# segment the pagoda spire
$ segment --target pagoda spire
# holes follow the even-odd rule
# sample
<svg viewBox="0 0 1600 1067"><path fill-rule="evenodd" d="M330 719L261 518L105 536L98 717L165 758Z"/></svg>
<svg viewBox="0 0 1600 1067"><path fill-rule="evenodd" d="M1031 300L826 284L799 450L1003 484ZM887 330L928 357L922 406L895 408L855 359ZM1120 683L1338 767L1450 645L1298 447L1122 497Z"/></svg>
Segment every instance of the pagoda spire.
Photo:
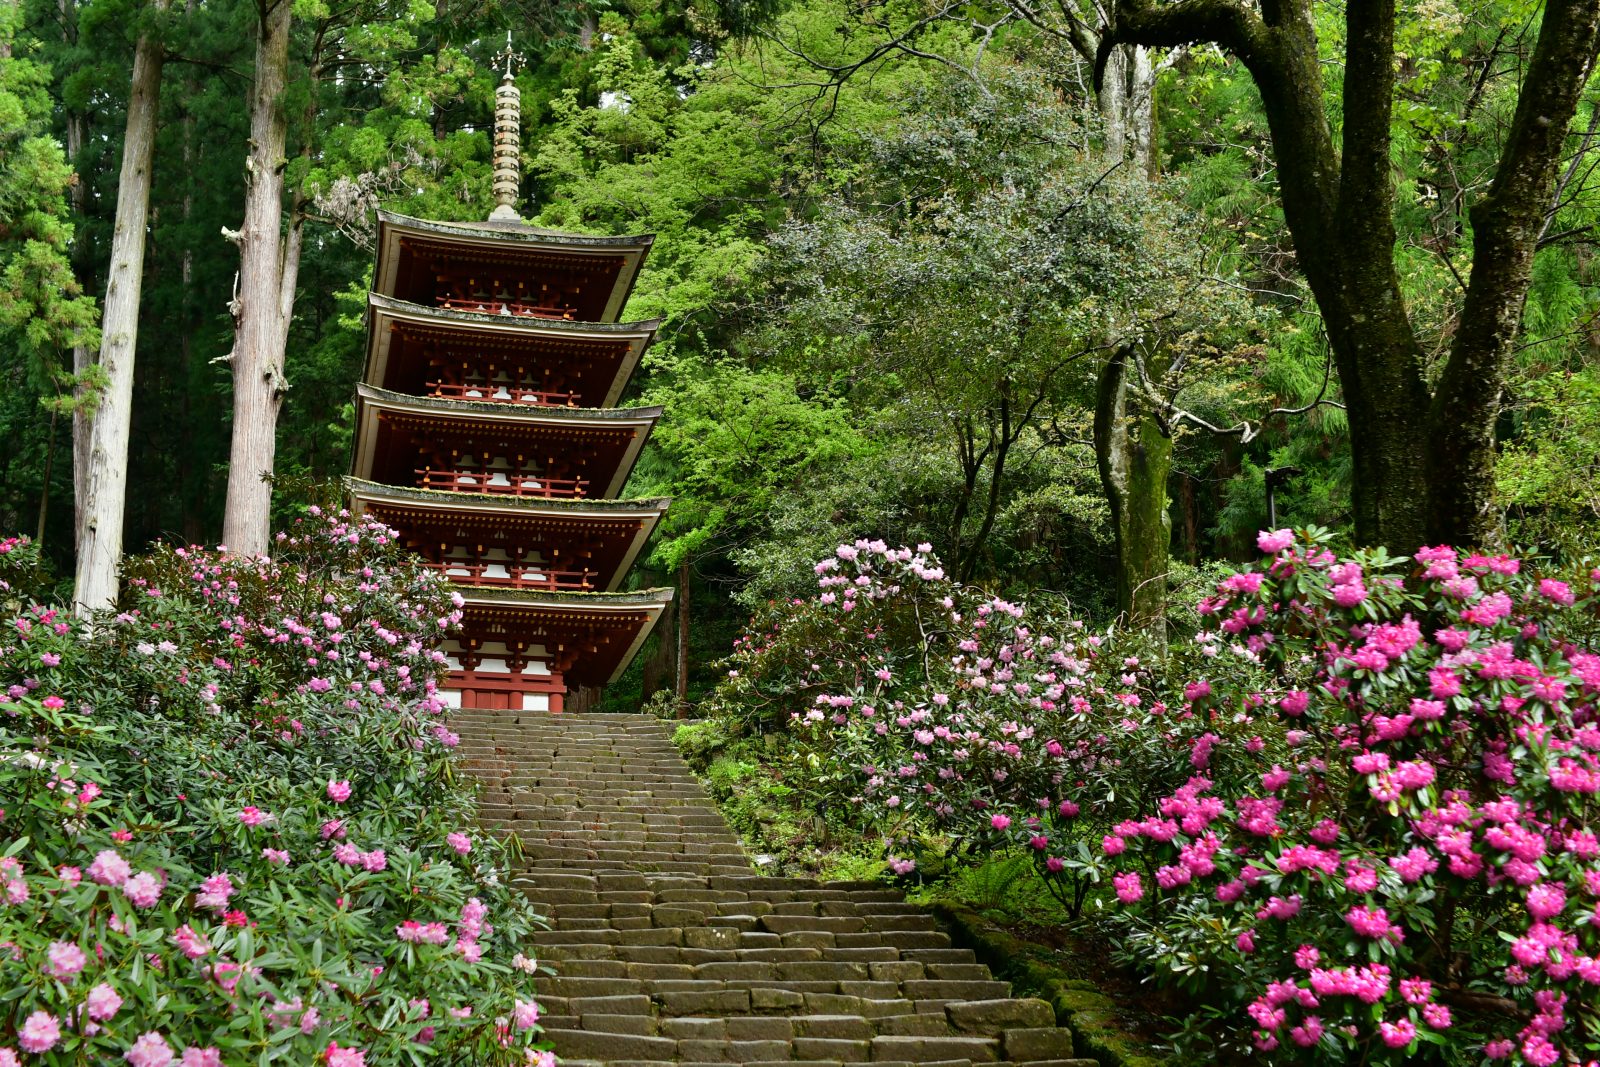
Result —
<svg viewBox="0 0 1600 1067"><path fill-rule="evenodd" d="M489 217L490 221L521 221L515 206L520 183L520 91L514 83L514 68L523 58L512 49L511 31L507 30L506 48L494 58L505 61L504 75L495 95L494 151L492 187L496 205Z"/></svg>

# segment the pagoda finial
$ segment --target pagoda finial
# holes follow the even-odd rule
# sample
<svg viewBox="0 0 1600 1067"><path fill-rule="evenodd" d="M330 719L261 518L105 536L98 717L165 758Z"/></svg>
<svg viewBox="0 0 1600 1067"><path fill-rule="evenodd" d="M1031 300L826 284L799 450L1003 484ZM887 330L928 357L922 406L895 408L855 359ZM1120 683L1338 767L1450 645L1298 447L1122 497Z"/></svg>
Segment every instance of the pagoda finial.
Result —
<svg viewBox="0 0 1600 1067"><path fill-rule="evenodd" d="M493 58L504 63L504 75L495 95L493 182L492 187L496 205L488 218L492 221L506 220L518 221L520 217L515 207L520 181L520 92L514 82L515 66L523 62L523 57L513 50L511 32L508 28L505 48Z"/></svg>

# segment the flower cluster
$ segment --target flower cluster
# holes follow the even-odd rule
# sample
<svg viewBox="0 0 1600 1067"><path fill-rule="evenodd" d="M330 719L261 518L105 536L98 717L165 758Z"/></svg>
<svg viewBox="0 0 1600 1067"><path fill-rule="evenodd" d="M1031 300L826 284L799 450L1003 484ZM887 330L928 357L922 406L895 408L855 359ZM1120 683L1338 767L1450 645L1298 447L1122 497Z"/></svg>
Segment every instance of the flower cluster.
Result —
<svg viewBox="0 0 1600 1067"><path fill-rule="evenodd" d="M1402 1060L1427 1039L1544 1067L1594 1047L1596 1019L1564 1006L1600 999L1600 845L1592 828L1600 817L1600 658L1594 654L1600 570L1541 575L1518 559L1427 546L1409 561L1374 552L1338 561L1317 535L1275 531L1259 539L1268 561L1260 570L1225 581L1200 610L1218 621L1203 683L1190 685L1181 717L1194 737L1219 722L1239 723L1261 745L1230 743L1225 764L1196 774L1157 806L1165 814L1193 811L1200 798L1212 801L1204 816L1164 834L1145 822L1129 825L1124 847L1101 853L1112 878L1138 867L1189 871L1149 896L1126 898L1128 929L1149 946L1161 942L1168 918L1209 912L1223 932L1213 958L1260 990L1246 1007L1259 1051L1370 1047ZM1214 856L1201 871L1189 859L1203 842Z"/></svg>
<svg viewBox="0 0 1600 1067"><path fill-rule="evenodd" d="M818 595L775 608L743 637L719 699L787 722L804 747L793 776L829 802L846 802L884 833L896 874L912 873L919 840L1030 854L1071 903L1093 905L1114 926L1128 956L1221 1006L1244 991L1231 1014L1258 1058L1405 1063L1424 1043L1540 1067L1582 1059L1600 1044L1600 712L1600 570L1541 570L1517 558L1426 547L1409 560L1375 552L1337 558L1322 531L1262 533L1263 566L1227 577L1199 609L1208 627L1154 670L1125 635L1101 637L1070 621L950 583L929 552L857 541L817 565Z"/></svg>
<svg viewBox="0 0 1600 1067"><path fill-rule="evenodd" d="M134 1067L213 1067L257 1061L268 1053L298 1062L359 1067L428 1055L487 1064L542 1063L527 959L515 951L536 920L508 885L499 842L470 839L471 805L451 770L454 744L436 691L442 668L436 642L459 618L446 585L410 561L385 527L316 512L280 539L275 558L246 559L194 548L164 548L129 564L126 601L88 627L45 606L32 606L7 626L0 647L0 832L30 844L0 860L0 986L18 992L0 1013L0 1063L126 1062Z"/></svg>

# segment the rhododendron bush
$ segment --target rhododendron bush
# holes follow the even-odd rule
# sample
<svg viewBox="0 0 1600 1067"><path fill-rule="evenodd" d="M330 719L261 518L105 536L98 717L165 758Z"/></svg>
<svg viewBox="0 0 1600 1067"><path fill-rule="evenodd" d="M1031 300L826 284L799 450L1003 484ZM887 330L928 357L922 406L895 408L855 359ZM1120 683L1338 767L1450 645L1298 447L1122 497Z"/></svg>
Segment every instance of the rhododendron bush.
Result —
<svg viewBox="0 0 1600 1067"><path fill-rule="evenodd" d="M128 565L121 611L84 625L55 609L33 605L0 638L0 1017L0 1064L126 1062L137 1067L280 1062L348 1067L444 1059L484 1064L542 1062L529 961L517 949L536 919L506 885L503 850L471 829L472 804L452 780L452 736L435 693L443 657L432 646L458 619L446 584L408 560L384 527L316 513L281 539L274 559L242 559L194 549L163 548Z"/></svg>
<svg viewBox="0 0 1600 1067"><path fill-rule="evenodd" d="M1429 547L1406 559L1377 552L1336 559L1319 531L1263 533L1264 566L1228 577L1200 609L1215 627L1154 672L1127 649L947 582L928 554L858 543L819 565L820 596L759 621L736 656L728 698L807 703L788 709L828 789L861 804L897 851L932 835L969 848L1025 848L1054 876L1102 887L1095 901L1129 957L1188 987L1263 1060L1403 1063L1427 1046L1450 1062L1587 1063L1600 1051L1600 661L1596 644L1599 573Z"/></svg>

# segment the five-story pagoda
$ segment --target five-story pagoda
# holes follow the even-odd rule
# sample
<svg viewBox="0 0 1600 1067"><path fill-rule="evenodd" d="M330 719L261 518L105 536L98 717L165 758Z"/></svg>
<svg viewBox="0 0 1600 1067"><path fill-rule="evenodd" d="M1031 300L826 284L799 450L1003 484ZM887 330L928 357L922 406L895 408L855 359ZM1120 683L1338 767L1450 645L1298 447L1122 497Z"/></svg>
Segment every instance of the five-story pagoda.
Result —
<svg viewBox="0 0 1600 1067"><path fill-rule="evenodd" d="M436 223L380 212L365 373L356 398L356 438L349 486L355 510L390 524L427 563L450 577L465 600L463 630L452 646L448 701L462 707L560 711L568 690L615 681L671 600L671 589L617 592L668 502L617 499L661 409L614 408L658 323L617 321L651 243L650 236L604 238L548 231L523 224L515 212L520 144L517 90L508 71L496 95L494 211L485 223Z"/></svg>

